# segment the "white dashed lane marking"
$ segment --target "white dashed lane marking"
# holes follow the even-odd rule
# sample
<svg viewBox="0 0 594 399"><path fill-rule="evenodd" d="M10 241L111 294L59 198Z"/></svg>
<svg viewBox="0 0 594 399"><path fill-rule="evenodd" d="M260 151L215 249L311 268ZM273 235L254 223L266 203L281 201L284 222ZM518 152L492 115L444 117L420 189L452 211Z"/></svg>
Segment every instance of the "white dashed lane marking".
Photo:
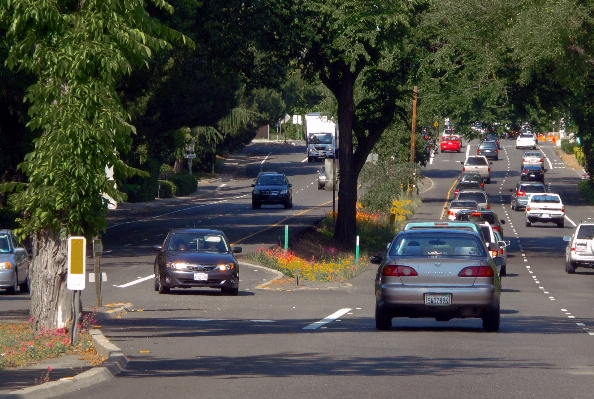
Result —
<svg viewBox="0 0 594 399"><path fill-rule="evenodd" d="M305 330L312 330L317 329L333 321L335 321L341 316L351 311L353 309L349 308L343 308L319 321L313 323L303 328Z"/></svg>

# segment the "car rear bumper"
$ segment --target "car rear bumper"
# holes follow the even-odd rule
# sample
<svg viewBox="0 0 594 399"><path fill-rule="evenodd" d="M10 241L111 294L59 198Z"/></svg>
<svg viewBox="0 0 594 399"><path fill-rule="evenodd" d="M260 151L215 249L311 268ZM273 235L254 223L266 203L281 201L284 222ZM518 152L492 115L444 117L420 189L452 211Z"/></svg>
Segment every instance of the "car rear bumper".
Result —
<svg viewBox="0 0 594 399"><path fill-rule="evenodd" d="M284 195L280 195L276 196L253 196L252 198L252 202L254 202L262 204L283 204L290 201L289 197Z"/></svg>
<svg viewBox="0 0 594 399"><path fill-rule="evenodd" d="M526 214L526 218L531 222L537 222L548 223L546 222L554 223L558 223L564 220L564 215L558 214L547 214L550 216L542 216L546 214L540 213L529 213L531 214Z"/></svg>

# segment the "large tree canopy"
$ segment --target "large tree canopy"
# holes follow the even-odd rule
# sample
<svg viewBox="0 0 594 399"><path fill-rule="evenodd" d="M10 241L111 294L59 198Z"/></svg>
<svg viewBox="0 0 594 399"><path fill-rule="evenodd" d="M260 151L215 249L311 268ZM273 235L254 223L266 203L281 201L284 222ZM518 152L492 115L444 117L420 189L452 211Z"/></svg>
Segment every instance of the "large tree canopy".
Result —
<svg viewBox="0 0 594 399"><path fill-rule="evenodd" d="M67 239L69 235L82 235L91 238L106 227L105 217L107 206L106 194L117 200L123 200L122 196L106 175L106 167L113 167L121 177L135 172L120 160L120 154L129 148L133 129L116 93L115 86L120 76L131 72L133 67L145 64L152 51L169 47L167 40L184 39L181 35L164 27L147 13L144 0L89 0L82 2L62 0L1 0L0 5L0 21L7 30L7 37L10 47L6 63L8 67L25 71L35 76L38 81L27 89L26 99L29 104L29 128L42 134L34 142L35 147L19 167L28 178L28 183L15 186L22 189L17 195L17 206L23 213L21 235L31 235L33 239L33 260L30 270L32 292L31 311L36 329L62 327L73 317L72 292L66 289L66 271ZM158 7L171 9L165 1L153 0ZM16 185L4 184L6 190Z"/></svg>
<svg viewBox="0 0 594 399"><path fill-rule="evenodd" d="M381 135L395 119L404 113L397 103L412 93L411 74L415 70L410 43L424 1L398 2L382 2L362 0L319 0L300 2L294 29L300 33L299 40L303 49L301 64L306 77L317 76L336 98L339 132L340 198L334 238L340 243L354 248L356 237L356 218L357 180L368 155Z"/></svg>

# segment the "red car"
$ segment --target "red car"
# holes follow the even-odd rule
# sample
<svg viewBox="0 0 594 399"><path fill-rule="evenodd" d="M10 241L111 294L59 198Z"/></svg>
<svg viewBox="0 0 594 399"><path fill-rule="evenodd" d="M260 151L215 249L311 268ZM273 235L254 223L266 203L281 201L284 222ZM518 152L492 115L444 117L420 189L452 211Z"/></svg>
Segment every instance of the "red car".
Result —
<svg viewBox="0 0 594 399"><path fill-rule="evenodd" d="M458 154L461 150L461 139L457 136L443 136L440 145L440 150L442 153L448 151L454 152L458 152Z"/></svg>

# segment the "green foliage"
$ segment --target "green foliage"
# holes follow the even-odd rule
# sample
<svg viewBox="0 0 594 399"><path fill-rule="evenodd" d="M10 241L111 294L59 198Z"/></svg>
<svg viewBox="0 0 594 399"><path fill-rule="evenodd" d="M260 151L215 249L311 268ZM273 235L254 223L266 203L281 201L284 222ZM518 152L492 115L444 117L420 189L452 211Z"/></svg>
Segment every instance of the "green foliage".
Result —
<svg viewBox="0 0 594 399"><path fill-rule="evenodd" d="M159 185L158 198L171 198L176 196L177 188L177 187L172 181L166 180L159 180L158 183Z"/></svg>
<svg viewBox="0 0 594 399"><path fill-rule="evenodd" d="M581 195L590 205L594 205L594 187L592 186L592 182L589 180L583 180L578 183L579 190Z"/></svg>
<svg viewBox="0 0 594 399"><path fill-rule="evenodd" d="M560 148L566 153L569 154L574 154L574 148L579 147L578 143L574 141L570 141L569 139L562 139Z"/></svg>
<svg viewBox="0 0 594 399"><path fill-rule="evenodd" d="M125 198L106 177L105 167L113 167L116 176L125 177L143 173L124 164L118 154L130 149L130 135L134 130L114 88L122 75L129 74L134 66L144 65L154 50L170 47L166 39L186 39L159 24L147 13L143 0L91 0L57 7L54 1L23 0L18 2L3 0L0 4L0 15L4 24L9 27L5 36L12 46L5 63L8 67L26 71L37 77L37 82L28 88L25 99L30 103L28 128L43 133L35 142L35 148L18 167L28 177L28 184L24 190L15 195L17 209L26 215L21 221L23 236L43 230L59 231L62 238L74 233L92 237L106 228L107 201L102 196L103 192L119 202ZM171 11L171 7L165 1L154 0L156 6Z"/></svg>
<svg viewBox="0 0 594 399"><path fill-rule="evenodd" d="M157 197L158 189L158 180L160 172L160 165L158 161L151 158L146 160L143 166L145 170L143 175L136 175L125 180L126 184L139 187L139 189L134 188L132 197L128 192L128 202L141 202L152 201Z"/></svg>
<svg viewBox="0 0 594 399"><path fill-rule="evenodd" d="M167 180L171 181L177 188L176 196L184 196L195 193L198 186L198 182L194 175L187 173L182 173L169 176Z"/></svg>
<svg viewBox="0 0 594 399"><path fill-rule="evenodd" d="M140 192L141 194L142 188L140 185L136 184L131 184L125 183L120 187L120 191L126 194L126 201L131 203L142 202Z"/></svg>
<svg viewBox="0 0 594 399"><path fill-rule="evenodd" d="M0 228L5 229L3 228L10 229L14 229L18 227L17 218L19 214L15 212L8 208L0 208Z"/></svg>

